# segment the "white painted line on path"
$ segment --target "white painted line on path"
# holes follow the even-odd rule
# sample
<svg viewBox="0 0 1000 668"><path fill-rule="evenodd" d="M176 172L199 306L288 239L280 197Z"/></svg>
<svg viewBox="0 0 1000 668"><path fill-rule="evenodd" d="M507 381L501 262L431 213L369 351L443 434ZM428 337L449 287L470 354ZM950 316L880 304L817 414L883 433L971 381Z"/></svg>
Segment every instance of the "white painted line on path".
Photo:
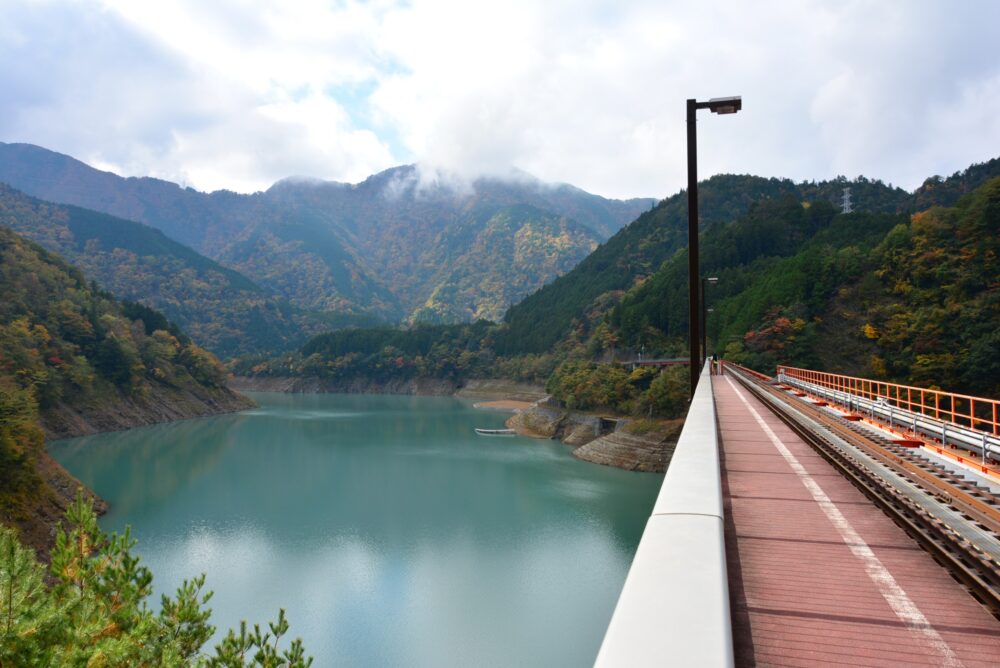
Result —
<svg viewBox="0 0 1000 668"><path fill-rule="evenodd" d="M782 456L792 469L834 526L855 557L862 561L866 572L896 615L911 631L926 640L940 660L940 665L957 668L963 665L957 656L931 624L837 507L791 452L772 430L731 379L724 377Z"/></svg>

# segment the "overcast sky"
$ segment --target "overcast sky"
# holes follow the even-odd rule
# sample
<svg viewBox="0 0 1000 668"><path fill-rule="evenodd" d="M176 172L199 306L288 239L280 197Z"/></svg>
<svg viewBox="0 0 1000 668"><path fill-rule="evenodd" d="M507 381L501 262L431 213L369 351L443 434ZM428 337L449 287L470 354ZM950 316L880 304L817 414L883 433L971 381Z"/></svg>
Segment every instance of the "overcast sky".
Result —
<svg viewBox="0 0 1000 668"><path fill-rule="evenodd" d="M1000 155L1000 2L894 0L749 2L537 0L366 2L271 0L114 0L81 2L2 0L0 12L0 141L35 143L121 174L157 176L205 190L255 191L291 174L353 182L393 165L416 162L467 175L502 172L514 165L547 181L567 182L608 197L667 196L685 185L684 99L742 94L745 110L734 116L700 116L700 175L729 172L808 179L865 175L913 190L929 174L947 174Z"/></svg>

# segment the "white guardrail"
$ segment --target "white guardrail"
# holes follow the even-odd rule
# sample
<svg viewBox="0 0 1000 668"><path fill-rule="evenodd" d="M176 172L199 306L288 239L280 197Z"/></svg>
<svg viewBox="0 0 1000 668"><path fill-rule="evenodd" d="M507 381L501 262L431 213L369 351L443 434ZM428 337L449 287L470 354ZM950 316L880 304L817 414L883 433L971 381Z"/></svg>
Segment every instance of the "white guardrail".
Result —
<svg viewBox="0 0 1000 668"><path fill-rule="evenodd" d="M709 367L705 364L681 434L594 666L610 668L675 665L682 666L731 667L734 662L725 551L718 434Z"/></svg>
<svg viewBox="0 0 1000 668"><path fill-rule="evenodd" d="M904 409L894 405L889 401L877 401L843 391L828 388L779 373L777 377L778 382L794 387L838 404L849 410L881 420L896 429L904 428L931 438L940 439L942 443L955 445L973 451L983 458L1000 456L1000 438L981 431L935 419L927 415Z"/></svg>

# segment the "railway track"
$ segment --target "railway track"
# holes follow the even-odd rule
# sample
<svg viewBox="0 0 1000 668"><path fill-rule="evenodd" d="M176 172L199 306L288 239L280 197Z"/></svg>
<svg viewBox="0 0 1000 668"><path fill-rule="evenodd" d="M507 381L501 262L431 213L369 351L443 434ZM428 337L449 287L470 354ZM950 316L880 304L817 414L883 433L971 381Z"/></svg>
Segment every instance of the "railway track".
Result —
<svg viewBox="0 0 1000 668"><path fill-rule="evenodd" d="M1000 498L987 487L974 483L910 447L879 435L836 413L777 387L766 377L728 363L725 368L748 390L885 512L995 616L1000 620Z"/></svg>

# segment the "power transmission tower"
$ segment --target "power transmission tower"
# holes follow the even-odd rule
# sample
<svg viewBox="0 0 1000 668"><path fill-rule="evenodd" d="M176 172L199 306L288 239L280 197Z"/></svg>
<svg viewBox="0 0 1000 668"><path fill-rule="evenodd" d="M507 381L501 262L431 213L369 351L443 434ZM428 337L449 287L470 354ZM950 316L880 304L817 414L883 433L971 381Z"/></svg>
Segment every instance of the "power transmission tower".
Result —
<svg viewBox="0 0 1000 668"><path fill-rule="evenodd" d="M842 211L843 214L852 213L853 209L851 198L851 191L850 187L844 187L841 201Z"/></svg>

